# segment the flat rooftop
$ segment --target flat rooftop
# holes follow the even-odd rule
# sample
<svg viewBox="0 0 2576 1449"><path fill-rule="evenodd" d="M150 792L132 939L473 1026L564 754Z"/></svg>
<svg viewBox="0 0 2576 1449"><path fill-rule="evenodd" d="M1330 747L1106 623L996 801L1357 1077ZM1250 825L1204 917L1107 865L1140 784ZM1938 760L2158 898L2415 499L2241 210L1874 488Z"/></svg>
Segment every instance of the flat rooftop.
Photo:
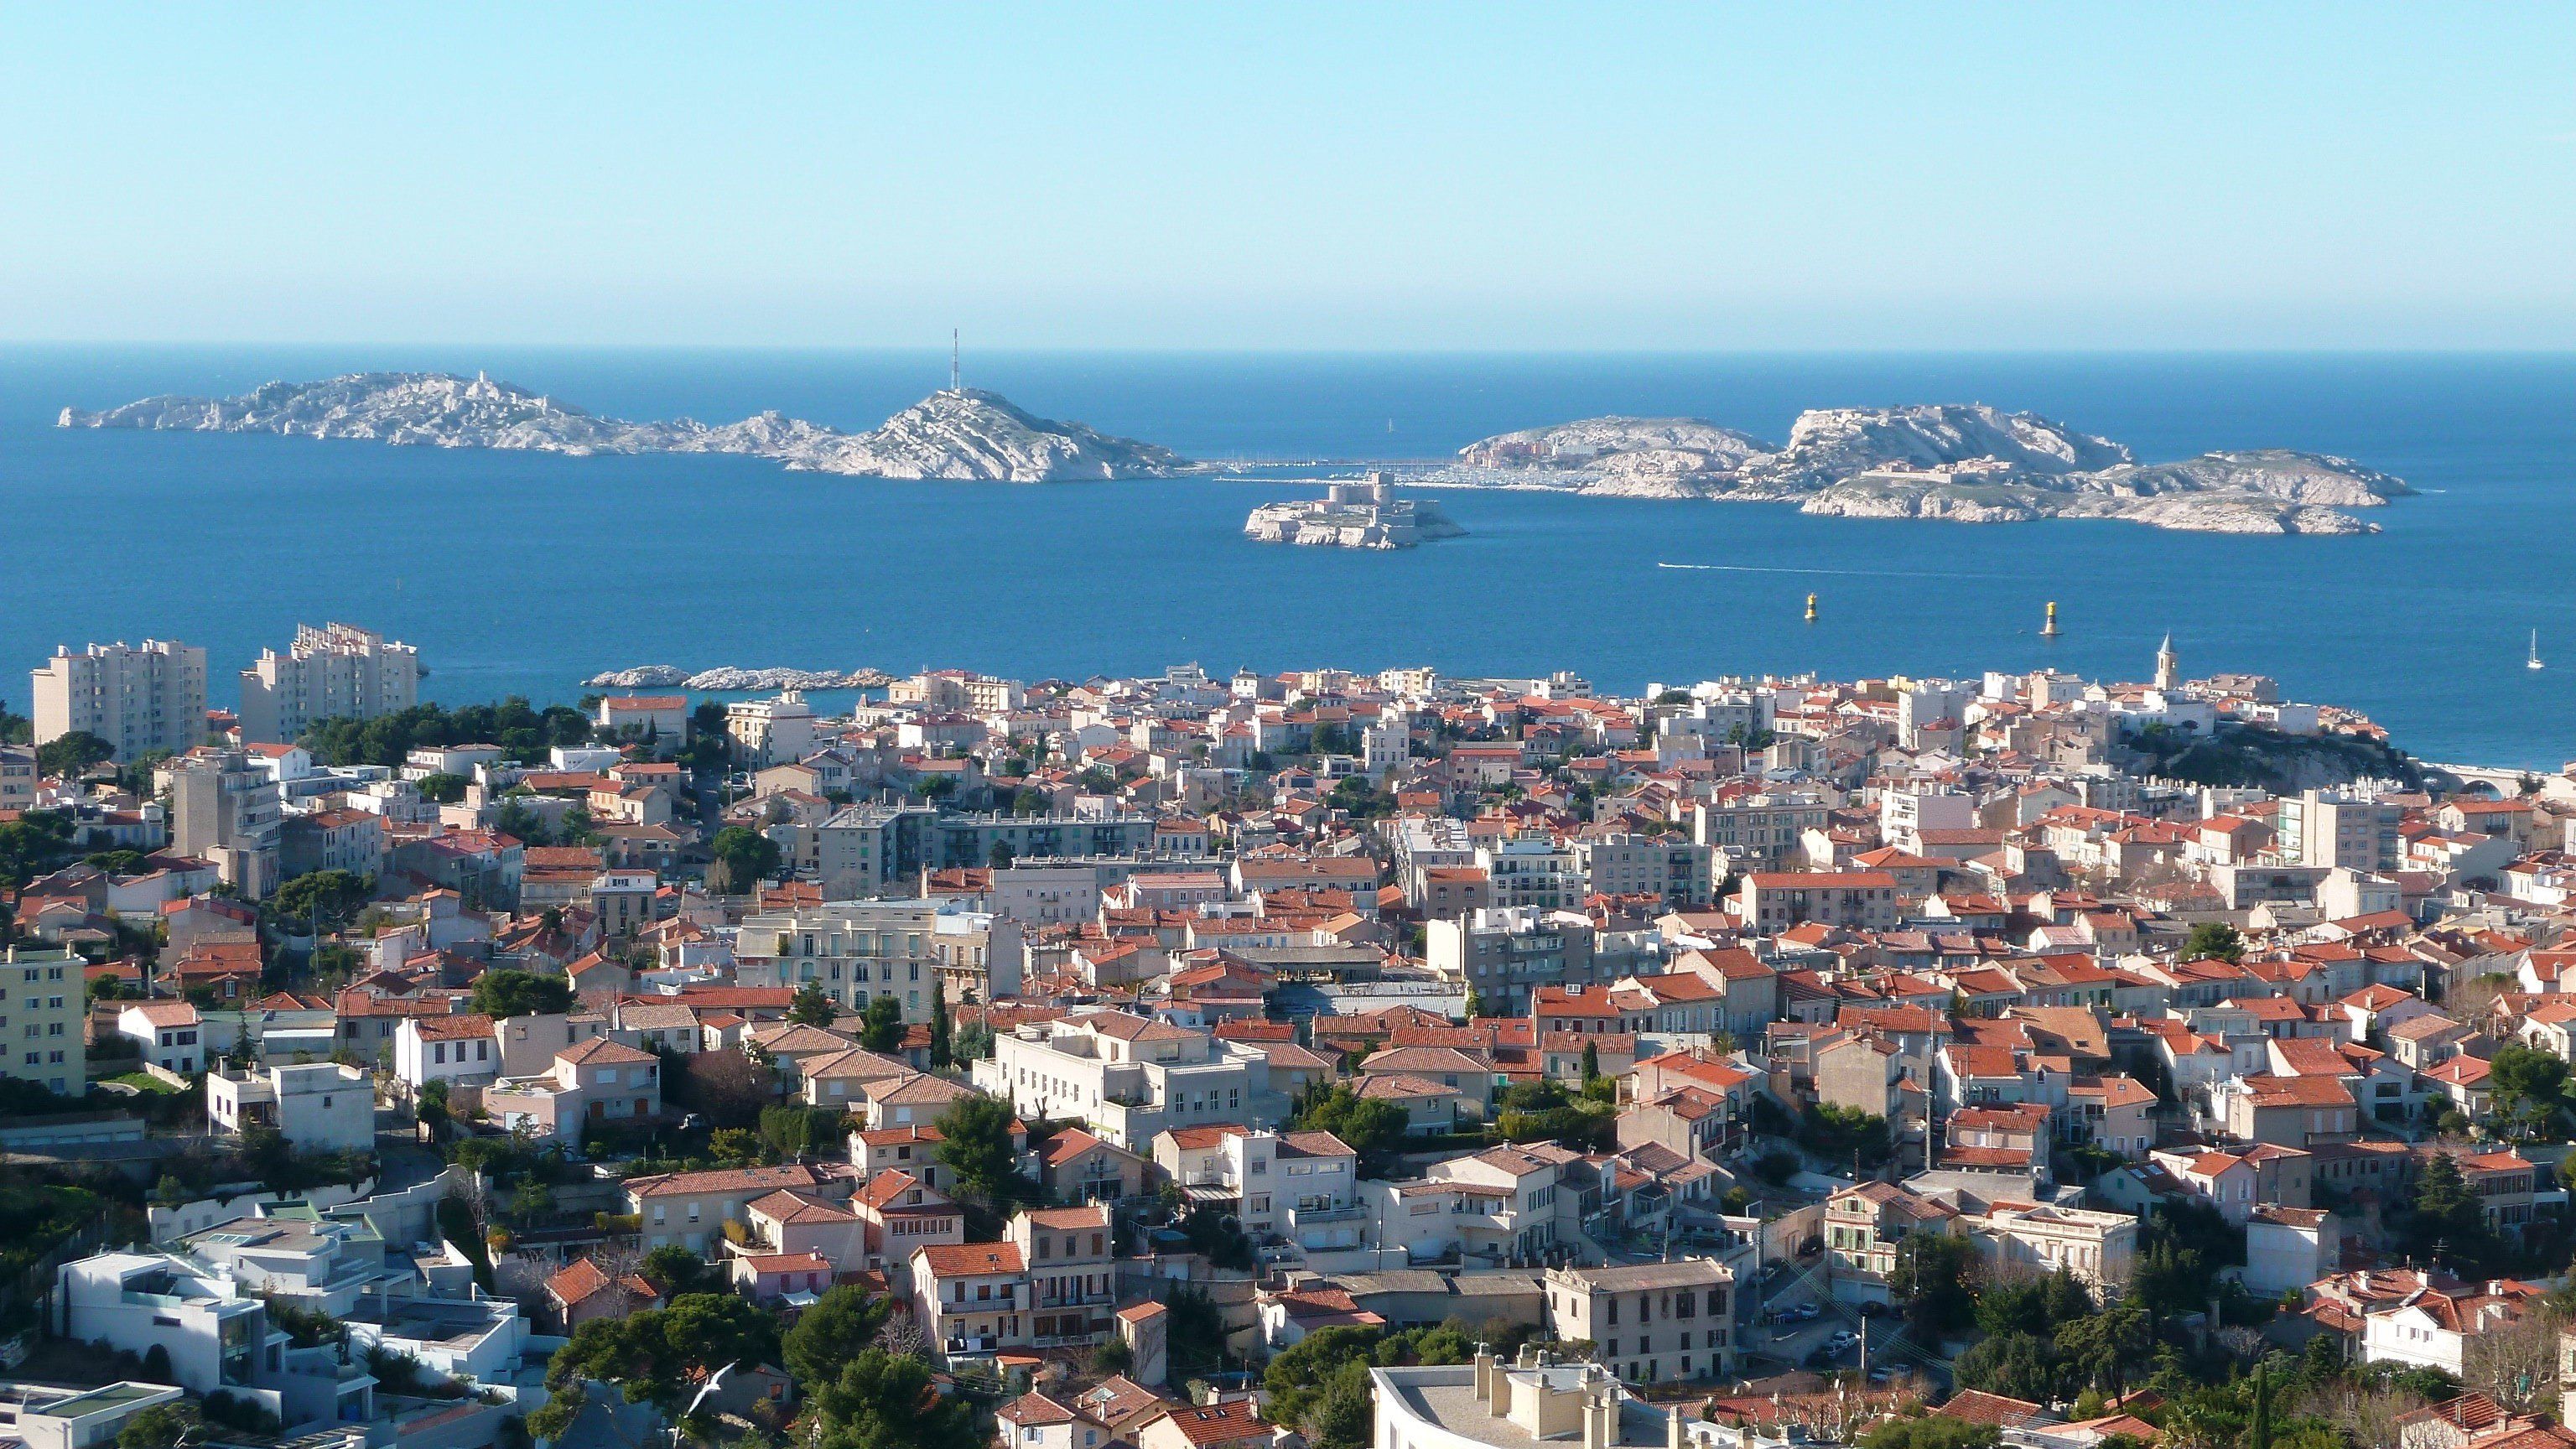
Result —
<svg viewBox="0 0 2576 1449"><path fill-rule="evenodd" d="M1581 1445L1583 1437L1579 1427L1545 1439L1532 1435L1509 1417L1496 1417L1476 1395L1473 1365L1380 1371L1411 1414L1459 1436L1500 1449L1534 1449L1543 1445ZM1622 1393L1619 1400L1618 1443L1643 1449L1661 1449L1667 1442L1667 1413ZM1568 1363L1537 1370L1497 1369L1523 1375L1534 1372L1546 1375L1552 1387L1579 1388L1587 1364Z"/></svg>

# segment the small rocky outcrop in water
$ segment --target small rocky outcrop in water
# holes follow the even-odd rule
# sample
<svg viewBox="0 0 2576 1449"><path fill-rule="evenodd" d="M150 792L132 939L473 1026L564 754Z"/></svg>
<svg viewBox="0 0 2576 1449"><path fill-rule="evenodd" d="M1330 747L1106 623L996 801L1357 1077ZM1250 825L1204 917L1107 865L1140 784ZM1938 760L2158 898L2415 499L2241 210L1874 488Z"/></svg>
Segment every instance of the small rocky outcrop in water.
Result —
<svg viewBox="0 0 2576 1449"><path fill-rule="evenodd" d="M884 687L892 679L873 669L842 671L724 666L692 673L676 666L656 665L599 673L582 682L584 688L607 689L677 688L708 691L782 690L816 690Z"/></svg>
<svg viewBox="0 0 2576 1449"><path fill-rule="evenodd" d="M1616 496L1797 502L1805 512L1838 516L2014 522L2056 517L2117 518L2166 528L2239 533L2362 533L2377 528L2338 509L2374 507L2411 491L2401 480L2340 458L2282 450L2219 451L2172 463L2138 464L2125 446L2028 413L2008 413L1981 404L1814 410L1800 415L1783 445L1693 419L1601 418L1491 437L1460 450L1460 463L1421 480L1462 486L1533 487Z"/></svg>
<svg viewBox="0 0 2576 1449"><path fill-rule="evenodd" d="M65 407L58 421L62 427L166 429L374 440L406 445L534 450L569 454L726 453L772 458L793 469L876 477L1024 482L1171 476L1194 466L1166 448L1030 415L994 393L966 388L936 393L867 433L854 434L767 411L733 424L712 426L684 418L665 422L633 422L597 416L509 384L444 374L366 373L307 383L271 383L240 397L218 399L162 395L98 413Z"/></svg>

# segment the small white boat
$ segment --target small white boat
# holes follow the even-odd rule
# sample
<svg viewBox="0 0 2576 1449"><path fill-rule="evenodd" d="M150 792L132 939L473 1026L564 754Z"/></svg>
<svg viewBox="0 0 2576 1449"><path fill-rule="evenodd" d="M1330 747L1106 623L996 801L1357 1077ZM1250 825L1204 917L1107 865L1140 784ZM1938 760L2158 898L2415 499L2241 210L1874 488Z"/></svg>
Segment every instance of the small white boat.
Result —
<svg viewBox="0 0 2576 1449"><path fill-rule="evenodd" d="M2532 670L2541 670L2546 666L2537 654L2536 629L2532 632L2529 652L2527 657L2526 668Z"/></svg>

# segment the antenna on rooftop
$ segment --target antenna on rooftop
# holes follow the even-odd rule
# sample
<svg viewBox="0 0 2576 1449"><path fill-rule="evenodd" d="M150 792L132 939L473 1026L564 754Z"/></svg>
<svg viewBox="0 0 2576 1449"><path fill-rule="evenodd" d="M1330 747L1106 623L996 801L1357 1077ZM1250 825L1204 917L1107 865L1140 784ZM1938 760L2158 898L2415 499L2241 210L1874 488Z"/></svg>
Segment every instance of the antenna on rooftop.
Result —
<svg viewBox="0 0 2576 1449"><path fill-rule="evenodd" d="M960 329L952 328L952 358L950 391L956 392L962 391L960 360Z"/></svg>

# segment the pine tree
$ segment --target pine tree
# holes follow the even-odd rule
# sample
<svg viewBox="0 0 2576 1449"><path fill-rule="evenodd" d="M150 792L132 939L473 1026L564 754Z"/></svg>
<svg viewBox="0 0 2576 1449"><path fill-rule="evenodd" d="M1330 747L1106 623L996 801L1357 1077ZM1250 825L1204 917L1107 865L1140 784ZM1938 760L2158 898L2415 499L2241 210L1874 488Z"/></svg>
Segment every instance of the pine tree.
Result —
<svg viewBox="0 0 2576 1449"><path fill-rule="evenodd" d="M2272 1393L2268 1365L2258 1365L2254 1374L2253 1413L2247 1436L2247 1449L2271 1449L2273 1434L2273 1412Z"/></svg>
<svg viewBox="0 0 2576 1449"><path fill-rule="evenodd" d="M953 1066L953 1047L951 1018L945 999L944 983L934 980L934 997L930 1027L930 1059L933 1069L944 1069Z"/></svg>

